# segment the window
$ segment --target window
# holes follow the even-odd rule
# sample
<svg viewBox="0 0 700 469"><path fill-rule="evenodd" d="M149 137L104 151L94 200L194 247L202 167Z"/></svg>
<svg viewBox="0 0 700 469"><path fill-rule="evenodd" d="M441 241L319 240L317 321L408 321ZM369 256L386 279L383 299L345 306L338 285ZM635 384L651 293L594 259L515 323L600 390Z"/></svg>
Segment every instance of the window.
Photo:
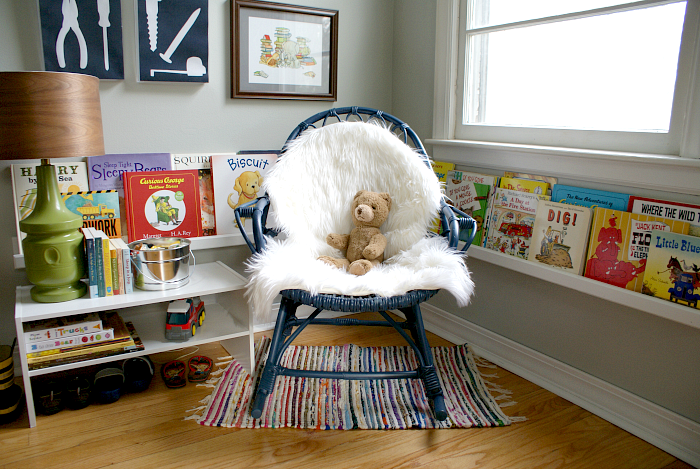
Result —
<svg viewBox="0 0 700 469"><path fill-rule="evenodd" d="M697 149L684 150L684 140L689 132L699 132L688 125L688 114L693 104L693 76L696 66L696 44L699 1L644 0L631 3L620 0L532 0L463 0L459 17L459 56L455 135L458 139L687 156L684 152L696 156Z"/></svg>

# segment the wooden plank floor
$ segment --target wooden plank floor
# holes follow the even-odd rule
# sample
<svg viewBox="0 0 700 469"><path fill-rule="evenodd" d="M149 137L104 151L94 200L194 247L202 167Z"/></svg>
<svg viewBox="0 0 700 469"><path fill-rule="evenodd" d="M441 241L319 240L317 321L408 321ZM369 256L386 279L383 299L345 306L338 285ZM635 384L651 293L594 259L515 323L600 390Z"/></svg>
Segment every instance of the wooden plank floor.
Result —
<svg viewBox="0 0 700 469"><path fill-rule="evenodd" d="M158 375L144 393L123 395L116 404L93 404L82 410L64 410L52 416L38 416L38 427L29 430L26 413L15 422L0 426L0 468L128 468L248 468L269 467L392 468L396 467L485 468L590 468L679 469L691 467L657 448L555 395L499 367L498 378L488 379L512 392L516 405L503 409L508 416L527 416L527 421L500 428L474 429L372 431L313 431L289 429L267 429L247 430L204 427L184 418L212 389L189 384L181 389L167 389ZM296 340L297 344L336 345L352 343L359 345L403 345L401 337L390 328L340 327L311 326ZM216 358L226 354L218 342L201 347L196 353ZM194 350L190 348L183 351L152 355L154 362L160 364ZM429 334L431 345L452 345L447 341Z"/></svg>

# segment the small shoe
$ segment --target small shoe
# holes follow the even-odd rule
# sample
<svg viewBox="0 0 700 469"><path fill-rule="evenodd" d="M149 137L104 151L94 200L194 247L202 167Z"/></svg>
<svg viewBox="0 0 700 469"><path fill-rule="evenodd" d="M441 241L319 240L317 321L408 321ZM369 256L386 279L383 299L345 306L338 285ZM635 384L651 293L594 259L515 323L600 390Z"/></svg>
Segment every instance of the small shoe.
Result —
<svg viewBox="0 0 700 469"><path fill-rule="evenodd" d="M103 404L107 404L115 402L120 398L124 387L125 379L122 369L113 367L108 367L97 372L94 379L94 396L97 401Z"/></svg>
<svg viewBox="0 0 700 469"><path fill-rule="evenodd" d="M123 362L122 367L125 377L125 387L128 392L140 392L148 388L152 380L154 373L154 364L148 356L140 356L127 359Z"/></svg>
<svg viewBox="0 0 700 469"><path fill-rule="evenodd" d="M63 398L64 385L61 381L52 379L37 386L37 391L35 397L35 405L40 412L45 415L52 415L62 410L65 406L65 402Z"/></svg>
<svg viewBox="0 0 700 469"><path fill-rule="evenodd" d="M178 360L174 360L164 364L161 368L161 375L167 387L172 388L178 388L186 385L186 377L185 372L186 368L184 362Z"/></svg>
<svg viewBox="0 0 700 469"><path fill-rule="evenodd" d="M75 376L66 384L66 406L73 410L81 409L86 407L89 405L91 396L91 385L89 380L84 376Z"/></svg>
<svg viewBox="0 0 700 469"><path fill-rule="evenodd" d="M191 382L203 382L207 380L213 365L212 359L205 356L192 356L188 362L188 380Z"/></svg>

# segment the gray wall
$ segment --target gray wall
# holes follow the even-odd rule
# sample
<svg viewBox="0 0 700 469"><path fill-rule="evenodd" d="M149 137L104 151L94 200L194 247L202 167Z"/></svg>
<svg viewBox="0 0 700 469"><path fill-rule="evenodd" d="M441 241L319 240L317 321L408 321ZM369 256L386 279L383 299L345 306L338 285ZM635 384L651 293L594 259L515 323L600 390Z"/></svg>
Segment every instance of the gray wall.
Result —
<svg viewBox="0 0 700 469"><path fill-rule="evenodd" d="M135 0L122 0L122 11L125 76L123 81L102 81L100 85L106 152L233 152L244 149L280 149L290 131L302 120L315 113L331 107L353 105L373 107L393 113L393 68L395 64L404 74L406 58L395 62L393 55L397 40L394 34L395 0L310 0L299 3L307 6L339 10L338 102L241 99L230 99L230 0L209 0L209 84L136 83ZM42 70L41 45L37 2L25 0L0 0L0 71ZM0 200L7 201L0 209L5 221L0 228L0 258L4 260L0 269L0 343L10 344L14 337L14 308L15 286L28 284L24 272L13 268L13 243L9 241L16 236L13 214L9 162L0 162ZM421 31L417 51L427 51L426 61L420 69L430 78L428 82L412 75L403 76L401 82L420 98L420 133L424 139L431 135L434 26L427 31ZM401 19L424 14L431 15L430 26L434 24L435 1L410 0L396 4ZM247 248L237 247L208 253L197 260L220 259L234 264L247 256ZM405 47L411 47L412 34L402 38L400 57L406 57ZM413 103L401 102L400 113L412 115Z"/></svg>

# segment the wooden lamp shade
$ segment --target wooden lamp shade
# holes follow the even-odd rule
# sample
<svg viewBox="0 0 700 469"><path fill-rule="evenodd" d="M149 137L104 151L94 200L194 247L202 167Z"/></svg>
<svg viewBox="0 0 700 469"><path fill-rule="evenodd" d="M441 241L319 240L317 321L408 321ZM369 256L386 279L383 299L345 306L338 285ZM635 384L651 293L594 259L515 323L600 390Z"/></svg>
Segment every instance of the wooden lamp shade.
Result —
<svg viewBox="0 0 700 469"><path fill-rule="evenodd" d="M49 158L81 157L105 154L99 91L99 79L87 75L58 72L0 72L0 160L40 159L41 163L36 169L36 201L32 212L19 222L20 230L27 234L22 241L27 278L34 286L30 291L33 301L45 303L68 301L83 296L88 289L81 280L85 273L82 226L82 218L66 208L59 191L54 166L49 163Z"/></svg>
<svg viewBox="0 0 700 469"><path fill-rule="evenodd" d="M99 90L99 79L92 76L72 73L54 72L0 72L0 159L41 159L63 157L80 157L104 154L104 145Z"/></svg>

